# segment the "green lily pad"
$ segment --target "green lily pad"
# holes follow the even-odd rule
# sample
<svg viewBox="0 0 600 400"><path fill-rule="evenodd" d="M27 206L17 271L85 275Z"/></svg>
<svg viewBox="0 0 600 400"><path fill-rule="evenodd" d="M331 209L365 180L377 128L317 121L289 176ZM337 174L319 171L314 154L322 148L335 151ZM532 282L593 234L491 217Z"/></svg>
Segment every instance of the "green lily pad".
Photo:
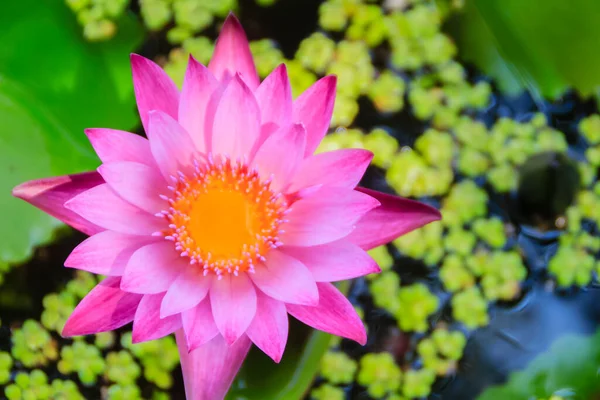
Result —
<svg viewBox="0 0 600 400"><path fill-rule="evenodd" d="M512 374L508 382L504 385L490 388L477 398L479 400L514 400L547 399L556 394L570 400L586 400L600 398L600 375L598 374L600 365L600 330L592 336L567 336L556 341L547 352L534 359L525 370Z"/></svg>
<svg viewBox="0 0 600 400"><path fill-rule="evenodd" d="M451 24L451 31L458 42L461 58L474 63L487 74L496 79L501 89L513 93L524 87L532 91L534 95L541 95L554 99L572 87L585 96L593 95L600 84L600 54L597 50L597 39L600 35L600 2L593 0L575 0L566 2L562 0L508 0L502 1L468 0L465 9Z"/></svg>
<svg viewBox="0 0 600 400"><path fill-rule="evenodd" d="M48 242L59 222L19 200L11 197L11 188L27 180L79 172L96 168L99 162L83 133L85 127L109 127L129 130L139 123L136 113L128 54L141 43L143 32L141 25L130 14L122 19L118 35L112 41L101 43L88 43L83 38L75 17L61 0L20 0L0 2L0 109L0 205L4 221L0 226L0 264L20 262L30 256L33 247Z"/></svg>

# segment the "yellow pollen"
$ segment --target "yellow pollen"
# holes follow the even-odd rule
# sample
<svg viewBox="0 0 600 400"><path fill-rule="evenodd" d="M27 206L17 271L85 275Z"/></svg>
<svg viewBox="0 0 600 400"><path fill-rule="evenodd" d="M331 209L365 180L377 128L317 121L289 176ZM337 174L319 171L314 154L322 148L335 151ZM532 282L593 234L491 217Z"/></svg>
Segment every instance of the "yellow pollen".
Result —
<svg viewBox="0 0 600 400"><path fill-rule="evenodd" d="M205 275L213 271L219 278L225 273L237 275L241 272L254 272L254 267L259 260L263 260L268 251L281 245L277 235L287 206L283 197L270 190L270 181L261 181L257 172L242 163L234 163L226 159L222 161L209 161L203 165L197 163L193 175L189 177L182 173L174 177L175 185L169 188L175 193L171 198L164 197L170 202L170 209L161 213L169 220L169 229L165 234L166 239L174 241L176 250L189 259L191 264L195 264L204 269Z"/></svg>

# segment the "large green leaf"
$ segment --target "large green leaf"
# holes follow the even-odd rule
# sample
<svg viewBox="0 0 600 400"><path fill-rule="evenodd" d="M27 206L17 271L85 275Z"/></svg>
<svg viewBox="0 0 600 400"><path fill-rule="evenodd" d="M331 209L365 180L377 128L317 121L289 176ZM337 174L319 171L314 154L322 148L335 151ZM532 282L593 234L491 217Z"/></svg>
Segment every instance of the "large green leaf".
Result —
<svg viewBox="0 0 600 400"><path fill-rule="evenodd" d="M0 226L0 263L19 262L29 256L33 247L49 240L54 228L58 225L56 221L10 195L12 187L26 180L78 172L95 168L98 162L83 132L83 128L99 126L126 129L134 128L138 122L136 114L128 55L142 40L142 28L132 16L126 16L119 23L119 33L113 40L103 43L88 43L83 38L74 16L67 8L63 0L0 1L0 117L0 207L4 221Z"/></svg>
<svg viewBox="0 0 600 400"><path fill-rule="evenodd" d="M514 400L547 399L554 394L559 394L565 398L572 400L583 400L596 399L600 394L600 330L595 335L587 337L581 336L570 336L562 338L555 342L549 351L537 357L525 370L513 374L506 385L491 388L485 391L477 400Z"/></svg>
<svg viewBox="0 0 600 400"><path fill-rule="evenodd" d="M592 95L600 85L600 52L597 45L600 34L600 2L593 0L506 0L500 1L478 0L468 0L464 12L453 22L451 30L458 41L461 58L472 62L499 82L501 88L513 92L522 85L537 94L552 98L558 97L567 89L573 87L585 96Z"/></svg>

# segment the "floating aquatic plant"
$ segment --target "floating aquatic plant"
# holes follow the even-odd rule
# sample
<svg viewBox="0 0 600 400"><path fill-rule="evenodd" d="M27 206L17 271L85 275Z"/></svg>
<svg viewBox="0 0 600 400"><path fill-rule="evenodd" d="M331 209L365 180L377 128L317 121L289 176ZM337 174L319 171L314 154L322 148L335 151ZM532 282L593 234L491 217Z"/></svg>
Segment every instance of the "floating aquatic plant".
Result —
<svg viewBox="0 0 600 400"><path fill-rule="evenodd" d="M61 332L65 337L113 330L133 321L132 342L150 341L176 332L188 398L223 398L253 342L277 362L281 361L288 334L287 313L315 328L366 343L366 333L360 319L347 299L330 283L380 270L365 251L439 218L437 210L423 204L366 189L354 190L373 155L365 150L343 150L311 156L329 127L335 95L335 77L324 77L293 102L285 65L280 66L260 84L243 29L232 15L225 23L208 68L190 58L181 95L173 82L155 63L136 55L131 58L139 113L149 139L113 129L90 129L86 133L103 163L97 172L32 181L16 187L13 193L91 236L71 253L66 266L108 276L87 294L72 313ZM91 384L105 371L105 363L96 347L77 340L73 345L62 349L58 369L64 374L77 372L82 383ZM340 58L354 56L358 50L351 44L339 46ZM88 289L86 281L77 282L72 291L80 295Z"/></svg>

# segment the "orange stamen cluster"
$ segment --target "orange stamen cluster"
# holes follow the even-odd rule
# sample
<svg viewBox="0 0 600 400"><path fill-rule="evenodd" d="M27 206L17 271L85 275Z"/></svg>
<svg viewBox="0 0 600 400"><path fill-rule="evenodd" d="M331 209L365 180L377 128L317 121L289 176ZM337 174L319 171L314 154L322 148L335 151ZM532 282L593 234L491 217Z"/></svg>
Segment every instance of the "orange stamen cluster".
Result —
<svg viewBox="0 0 600 400"><path fill-rule="evenodd" d="M204 163L194 162L195 167L190 177L180 171L177 177L172 177L174 185L169 187L173 196L160 196L169 202L170 208L159 213L169 221L169 229L163 233L166 239L175 242L175 248L182 256L190 258L190 263L201 266L204 270L204 276L213 271L220 279L224 273L237 275L242 272L253 272L257 261L265 261L265 256L268 251L281 245L278 234L283 233L279 229L286 211L287 205L284 197L270 190L270 180L261 181L257 171L240 162L233 162L228 159L217 161L210 159Z"/></svg>

